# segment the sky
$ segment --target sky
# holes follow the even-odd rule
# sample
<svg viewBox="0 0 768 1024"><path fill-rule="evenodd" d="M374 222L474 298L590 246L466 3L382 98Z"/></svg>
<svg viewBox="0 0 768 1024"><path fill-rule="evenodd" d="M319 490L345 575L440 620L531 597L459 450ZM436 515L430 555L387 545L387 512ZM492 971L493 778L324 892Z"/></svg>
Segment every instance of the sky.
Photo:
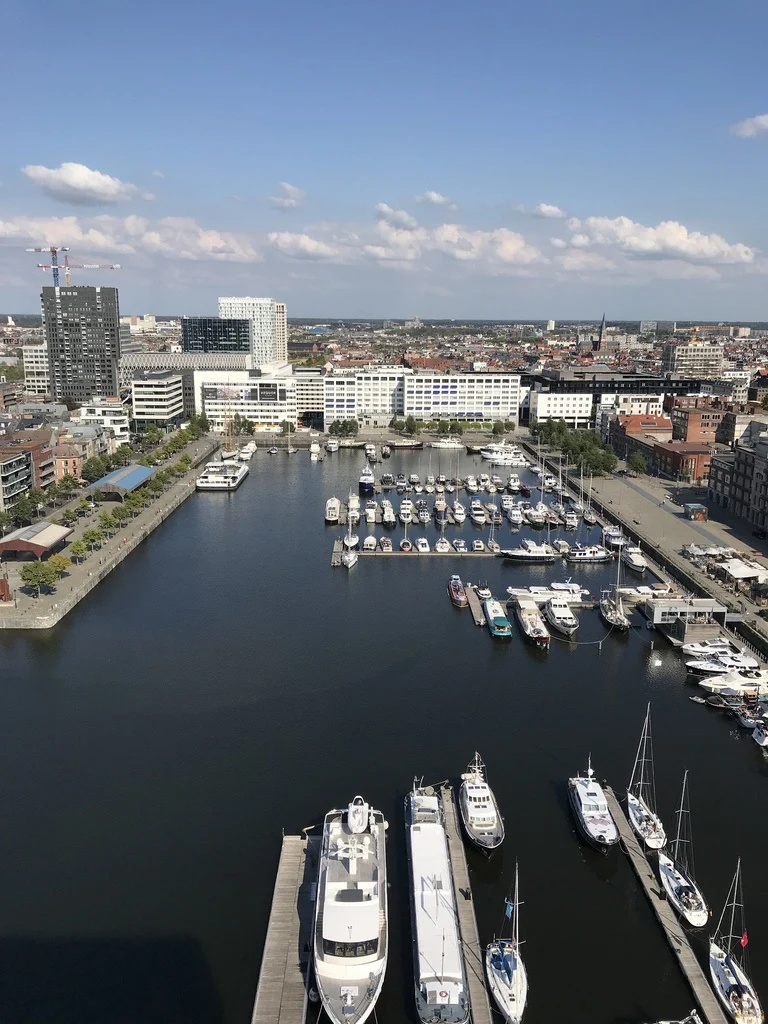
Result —
<svg viewBox="0 0 768 1024"><path fill-rule="evenodd" d="M71 263L120 264L121 269L73 270L74 283L118 285L122 313L215 315L218 295L269 296L288 303L289 317L555 318L759 320L768 319L768 222L765 197L768 162L768 73L764 53L768 7L753 0L646 0L645 4L563 0L522 4L506 0L389 0L384 4L308 0L191 2L134 0L130 5L42 0L9 6L4 13L3 98L0 110L0 311L35 312L40 286L51 282L26 246L69 246Z"/></svg>

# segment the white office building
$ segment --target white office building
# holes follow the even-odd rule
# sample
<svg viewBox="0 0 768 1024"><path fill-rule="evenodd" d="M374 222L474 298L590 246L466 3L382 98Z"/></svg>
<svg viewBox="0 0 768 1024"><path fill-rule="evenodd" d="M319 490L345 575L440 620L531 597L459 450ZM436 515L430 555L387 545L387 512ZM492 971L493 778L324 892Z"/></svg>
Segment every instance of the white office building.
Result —
<svg viewBox="0 0 768 1024"><path fill-rule="evenodd" d="M602 394L600 398L600 402L596 408L595 419L595 427L604 443L608 440L611 421L621 416L638 415L650 417L663 415L664 394L643 395L621 394Z"/></svg>
<svg viewBox="0 0 768 1024"><path fill-rule="evenodd" d="M290 371L290 367L274 367L262 366L257 369L240 371L199 370L194 372L195 412L206 414L212 431L226 433L228 421L234 420L235 414L253 422L257 430L278 430L285 420L295 427L297 423L297 401L296 382Z"/></svg>
<svg viewBox="0 0 768 1024"><path fill-rule="evenodd" d="M724 362L724 345L694 340L689 342L672 341L664 345L662 351L662 372L672 373L691 378L717 378L721 376Z"/></svg>
<svg viewBox="0 0 768 1024"><path fill-rule="evenodd" d="M293 367L293 378L295 383L297 414L299 421L305 418L313 420L322 420L325 406L325 380L326 372L324 368L318 367L307 368L303 367Z"/></svg>
<svg viewBox="0 0 768 1024"><path fill-rule="evenodd" d="M76 422L82 425L108 428L113 438L112 452L122 444L128 444L130 440L130 410L126 408L120 398L112 397L92 396L86 404L79 410Z"/></svg>
<svg viewBox="0 0 768 1024"><path fill-rule="evenodd" d="M245 319L251 321L251 355L254 365L287 361L287 312L285 304L276 302L270 298L247 297L220 297L218 301L219 317L226 319Z"/></svg>
<svg viewBox="0 0 768 1024"><path fill-rule="evenodd" d="M574 429L581 429L589 427L592 413L593 397L591 393L552 393L544 391L531 390L529 398L530 410L530 422L532 426L548 420L564 420L567 425Z"/></svg>
<svg viewBox="0 0 768 1024"><path fill-rule="evenodd" d="M50 391L50 375L48 349L46 343L42 342L37 344L26 344L22 346L24 377L24 390L26 394L47 395Z"/></svg>
<svg viewBox="0 0 768 1024"><path fill-rule="evenodd" d="M139 429L151 423L158 427L165 428L178 424L183 418L184 404L182 376L168 371L160 371L146 374L143 378L135 378L132 382L133 419Z"/></svg>

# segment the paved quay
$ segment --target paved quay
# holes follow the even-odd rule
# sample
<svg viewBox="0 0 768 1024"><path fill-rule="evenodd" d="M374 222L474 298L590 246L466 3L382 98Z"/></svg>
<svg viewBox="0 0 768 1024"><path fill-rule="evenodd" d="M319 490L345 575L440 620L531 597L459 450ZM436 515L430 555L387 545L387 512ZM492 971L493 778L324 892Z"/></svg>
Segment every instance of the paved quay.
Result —
<svg viewBox="0 0 768 1024"><path fill-rule="evenodd" d="M191 443L177 454L176 459L186 452L192 460L190 470L155 499L134 518L120 528L77 565L73 562L52 593L43 593L37 598L22 590L23 584L18 574L19 561L12 560L0 562L0 571L7 574L14 600L8 604L0 603L0 629L51 629L88 594L195 491L195 481L199 465L210 458L220 445L220 439L203 438ZM61 553L70 558L70 544L81 537L84 531L97 525L99 512L114 507L114 502L97 503L94 513L80 518ZM82 496L82 492L72 501L48 514L47 519L59 518L66 508L75 505Z"/></svg>

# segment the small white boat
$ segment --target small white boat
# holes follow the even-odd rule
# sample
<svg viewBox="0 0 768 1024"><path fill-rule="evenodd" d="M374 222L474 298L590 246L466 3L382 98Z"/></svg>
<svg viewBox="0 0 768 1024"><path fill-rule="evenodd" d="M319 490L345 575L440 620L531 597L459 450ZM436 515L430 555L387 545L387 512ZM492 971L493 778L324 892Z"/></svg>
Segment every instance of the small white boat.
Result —
<svg viewBox="0 0 768 1024"><path fill-rule="evenodd" d="M384 535L379 542L381 550L386 553L391 553L393 549L392 541L390 537Z"/></svg>
<svg viewBox="0 0 768 1024"><path fill-rule="evenodd" d="M452 505L454 520L456 524L462 524L466 519L466 511L464 506L457 500L455 500Z"/></svg>
<svg viewBox="0 0 768 1024"><path fill-rule="evenodd" d="M558 632L568 637L573 636L579 625L578 619L574 615L565 597L561 596L554 596L547 601L544 606L544 615L550 626Z"/></svg>
<svg viewBox="0 0 768 1024"><path fill-rule="evenodd" d="M435 545L435 550L437 553L444 554L450 552L451 547L449 542L443 535L437 541Z"/></svg>
<svg viewBox="0 0 768 1024"><path fill-rule="evenodd" d="M511 525L517 527L521 526L524 521L523 511L518 507L511 507L507 513L507 517Z"/></svg>
<svg viewBox="0 0 768 1024"><path fill-rule="evenodd" d="M698 642L683 644L681 648L684 654L691 655L730 654L736 652L736 647L731 641L724 637L719 637Z"/></svg>
<svg viewBox="0 0 768 1024"><path fill-rule="evenodd" d="M562 538L557 538L552 541L552 546L559 554L566 555L570 550L570 544Z"/></svg>
<svg viewBox="0 0 768 1024"><path fill-rule="evenodd" d="M519 929L519 884L518 867L516 862L515 877L514 902L505 901L505 919L512 918L512 932L511 939L505 939L501 936L486 947L485 961L489 987L497 1007L507 1024L520 1024L525 1010L528 991L527 973L520 952Z"/></svg>
<svg viewBox="0 0 768 1024"><path fill-rule="evenodd" d="M400 521L407 524L411 522L414 509L413 503L407 498L401 502L399 513Z"/></svg>
<svg viewBox="0 0 768 1024"><path fill-rule="evenodd" d="M639 573L643 573L648 569L648 564L640 547L636 545L630 545L628 544L621 548L621 559L626 566L633 571Z"/></svg>
<svg viewBox="0 0 768 1024"><path fill-rule="evenodd" d="M548 648L551 638L537 604L533 597L526 597L520 594L516 599L516 616L526 641L539 648Z"/></svg>
<svg viewBox="0 0 768 1024"><path fill-rule="evenodd" d="M688 770L684 774L680 807L677 813L678 818L676 835L668 854L662 851L658 853L659 875L670 902L679 915L694 927L702 927L707 924L710 914L705 900L694 879L692 837L690 827L690 814L687 797L687 786Z"/></svg>
<svg viewBox="0 0 768 1024"><path fill-rule="evenodd" d="M759 663L755 658L742 654L716 654L708 658L686 661L686 667L690 673L703 675L712 674L721 674L730 670L748 669L755 670L759 669Z"/></svg>
<svg viewBox="0 0 768 1024"><path fill-rule="evenodd" d="M418 553L430 553L430 547L429 543L426 538L422 537L418 537L416 541L416 549Z"/></svg>
<svg viewBox="0 0 768 1024"><path fill-rule="evenodd" d="M710 973L715 993L729 1016L738 1024L763 1024L764 1017L758 996L746 972L746 950L749 942L744 917L744 908L741 884L740 858L714 937L710 940L709 959Z"/></svg>
<svg viewBox="0 0 768 1024"><path fill-rule="evenodd" d="M589 596L589 590L574 582L570 578L563 582L555 582L551 583L549 589L555 591L562 592L569 596L578 600L583 596Z"/></svg>
<svg viewBox="0 0 768 1024"><path fill-rule="evenodd" d="M648 704L639 744L627 793L627 805L629 822L636 834L649 849L660 850L666 845L666 835L661 820L656 812L655 789L650 714L650 704Z"/></svg>
<svg viewBox="0 0 768 1024"><path fill-rule="evenodd" d="M459 795L459 806L463 824L468 837L474 846L485 853L490 853L501 845L505 835L504 824L495 797L485 777L485 766L477 751L474 758L463 775Z"/></svg>
<svg viewBox="0 0 768 1024"><path fill-rule="evenodd" d="M484 542L481 539L477 538L472 541L472 551L476 553L482 553L486 550Z"/></svg>
<svg viewBox="0 0 768 1024"><path fill-rule="evenodd" d="M329 453L334 453L339 451L339 442L334 438L329 438L325 445L326 451Z"/></svg>
<svg viewBox="0 0 768 1024"><path fill-rule="evenodd" d="M325 522L334 524L339 522L341 503L339 499L334 496L329 499L326 503L325 516Z"/></svg>
<svg viewBox="0 0 768 1024"><path fill-rule="evenodd" d="M206 465L201 475L196 478L196 489L200 491L233 491L237 489L245 478L249 475L249 465L232 460L227 461L212 461Z"/></svg>
<svg viewBox="0 0 768 1024"><path fill-rule="evenodd" d="M760 746L764 748L768 747L768 727L764 721L760 720L756 724L751 738Z"/></svg>
<svg viewBox="0 0 768 1024"><path fill-rule="evenodd" d="M377 547L377 541L375 536L371 534L365 537L363 541L362 548L363 552L375 552Z"/></svg>
<svg viewBox="0 0 768 1024"><path fill-rule="evenodd" d="M625 546L628 542L620 527L616 526L608 525L603 528L603 541L604 545L610 548L620 548Z"/></svg>

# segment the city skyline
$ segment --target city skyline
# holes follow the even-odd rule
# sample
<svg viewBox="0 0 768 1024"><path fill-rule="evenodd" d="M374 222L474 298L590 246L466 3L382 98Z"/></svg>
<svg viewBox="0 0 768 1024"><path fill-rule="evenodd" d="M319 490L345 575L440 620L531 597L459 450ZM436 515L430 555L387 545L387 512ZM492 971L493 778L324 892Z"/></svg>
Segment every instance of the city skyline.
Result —
<svg viewBox="0 0 768 1024"><path fill-rule="evenodd" d="M321 12L302 0L257 11L232 1L217 9L219 38L227 40L228 60L202 61L210 49L209 27L173 2L160 10L140 0L130 23L118 25L124 51L153 53L156 70L125 88L110 86L113 19L88 0L79 6L93 33L91 78L104 84L78 100L77 130L43 78L29 78L7 121L6 144L0 162L0 308L33 312L45 280L25 246L70 245L74 262L120 262L121 271L73 271L73 283L120 287L125 311L174 308L191 316L215 315L218 295L273 295L297 316L516 319L516 308L542 319L595 318L606 308L609 319L764 320L768 230L759 217L768 141L768 117L762 107L760 38L768 15L740 1L725 23L716 11L699 11L694 23L682 1L634 14L600 1L577 11L559 0L522 12L494 3L474 22L456 2L417 10L397 0L384 19L346 3ZM58 21L55 35L40 8L13 10L11 34L36 40L38 57L50 63L78 37L77 19ZM20 50L9 54L10 74L21 73ZM740 12L756 27L748 37L738 30ZM257 37L275 41L246 60Z"/></svg>

